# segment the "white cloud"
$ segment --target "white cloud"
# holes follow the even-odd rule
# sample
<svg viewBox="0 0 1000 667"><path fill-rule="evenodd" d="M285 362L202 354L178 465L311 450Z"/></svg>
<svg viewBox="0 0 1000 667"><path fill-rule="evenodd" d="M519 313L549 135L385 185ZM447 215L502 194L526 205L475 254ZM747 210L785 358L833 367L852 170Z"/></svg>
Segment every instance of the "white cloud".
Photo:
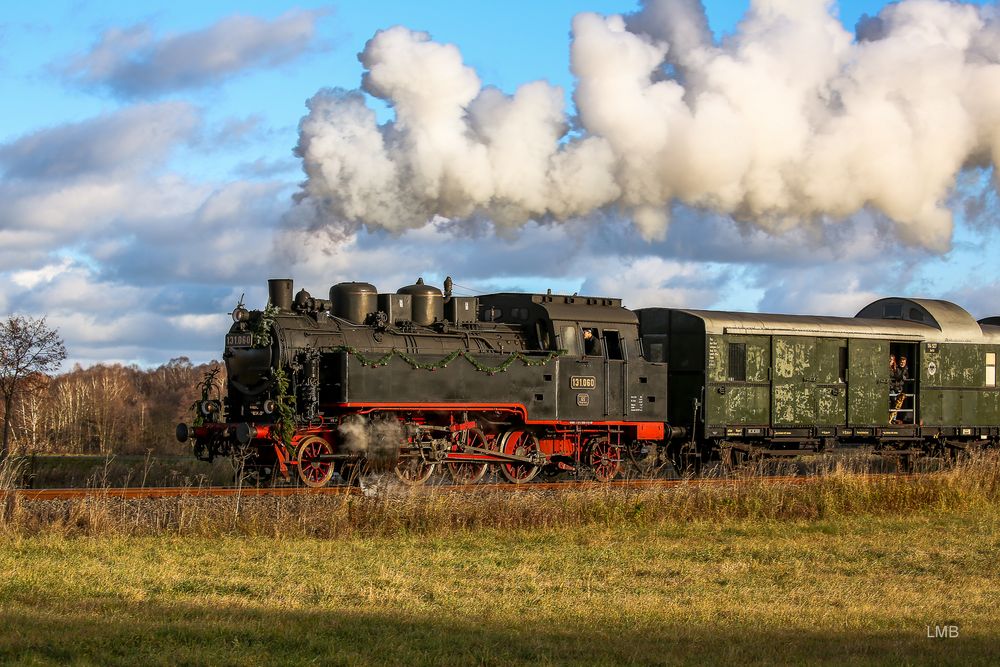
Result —
<svg viewBox="0 0 1000 667"><path fill-rule="evenodd" d="M79 122L38 130L0 147L0 161L7 179L50 180L100 176L104 178L157 165L180 143L191 140L201 121L199 112L189 104L181 102L165 102L157 104L132 106Z"/></svg>
<svg viewBox="0 0 1000 667"><path fill-rule="evenodd" d="M623 304L630 308L659 307L700 307L718 302L727 282L724 270L718 266L707 266L703 263L681 261L653 256L630 258L611 255L605 257L595 256L588 264L588 277L581 288L582 293L623 297Z"/></svg>
<svg viewBox="0 0 1000 667"><path fill-rule="evenodd" d="M195 358L217 355L218 335L211 335L209 323L224 324L234 282L249 282L264 274L271 260L270 241L288 201L291 184L265 181L217 183L195 181L167 168L170 156L200 130L200 116L187 104L172 103L128 108L84 121L36 132L0 148L0 162L6 168L0 183L0 213L0 302L4 310L49 316L65 338L73 361L130 360L156 364L187 350Z"/></svg>
<svg viewBox="0 0 1000 667"><path fill-rule="evenodd" d="M10 276L11 281L18 286L28 289L32 289L43 283L49 283L59 275L64 273L70 268L71 262L69 259L65 259L57 264L50 264L42 267L36 270L29 270L13 272Z"/></svg>
<svg viewBox="0 0 1000 667"><path fill-rule="evenodd" d="M211 337L218 337L227 331L232 322L227 314L215 313L217 314L187 314L165 318L167 322L181 331Z"/></svg>
<svg viewBox="0 0 1000 667"><path fill-rule="evenodd" d="M218 84L226 79L255 68L279 66L320 48L317 42L317 24L330 10L303 10L293 9L272 20L242 15L229 16L204 29L159 37L155 36L151 27L146 24L107 30L90 50L58 68L70 80L89 87L101 87L127 98L161 95L173 91L199 88Z"/></svg>

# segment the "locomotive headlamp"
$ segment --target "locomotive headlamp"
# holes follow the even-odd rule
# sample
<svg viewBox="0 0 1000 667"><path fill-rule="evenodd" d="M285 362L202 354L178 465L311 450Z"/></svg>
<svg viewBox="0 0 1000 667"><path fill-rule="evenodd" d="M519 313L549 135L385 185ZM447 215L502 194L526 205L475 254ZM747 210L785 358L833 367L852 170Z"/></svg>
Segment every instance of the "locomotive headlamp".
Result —
<svg viewBox="0 0 1000 667"><path fill-rule="evenodd" d="M206 400L200 402L199 408L202 414L206 417L219 412L221 408L221 406L217 400Z"/></svg>
<svg viewBox="0 0 1000 667"><path fill-rule="evenodd" d="M248 310L241 305L236 307L232 313L232 318L235 323L247 322L249 320L250 314Z"/></svg>
<svg viewBox="0 0 1000 667"><path fill-rule="evenodd" d="M277 408L277 403L273 400L269 399L263 402L263 410L266 414L270 415L275 412Z"/></svg>

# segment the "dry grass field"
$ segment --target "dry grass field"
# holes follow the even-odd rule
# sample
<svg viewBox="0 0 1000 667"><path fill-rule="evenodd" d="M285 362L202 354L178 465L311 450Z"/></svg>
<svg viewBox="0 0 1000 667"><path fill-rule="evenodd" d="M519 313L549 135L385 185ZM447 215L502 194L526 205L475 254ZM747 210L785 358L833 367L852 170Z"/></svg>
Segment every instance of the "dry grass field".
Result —
<svg viewBox="0 0 1000 667"><path fill-rule="evenodd" d="M218 459L212 464L201 462L188 455L179 456L153 455L64 455L42 454L12 458L11 465L17 469L19 486L30 488L77 488L143 486L147 487L164 486L181 486L230 485L233 480L233 468L230 460Z"/></svg>
<svg viewBox="0 0 1000 667"><path fill-rule="evenodd" d="M100 499L83 502L9 504L0 537L0 664L603 664L739 663L992 664L1000 646L1000 476L996 458L982 458L953 471L915 480L871 479L835 473L814 484L779 487L750 483L731 489L491 494L478 496L386 494L370 498L247 499L143 501ZM955 639L928 638L935 626L959 626Z"/></svg>

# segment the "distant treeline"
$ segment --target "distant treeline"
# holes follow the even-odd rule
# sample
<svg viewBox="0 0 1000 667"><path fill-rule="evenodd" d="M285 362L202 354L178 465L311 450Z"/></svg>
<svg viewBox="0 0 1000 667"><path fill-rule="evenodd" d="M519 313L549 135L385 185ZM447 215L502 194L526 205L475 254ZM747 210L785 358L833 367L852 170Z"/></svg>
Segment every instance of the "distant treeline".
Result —
<svg viewBox="0 0 1000 667"><path fill-rule="evenodd" d="M43 375L32 376L30 389L20 395L13 406L13 426L11 448L13 454L50 453L75 454L133 454L151 451L158 454L180 454L188 452L188 446L177 442L174 435L177 422L192 420L191 404L201 397L200 385L205 375L216 363L193 365L187 357L179 357L154 369L142 369L136 366L98 365L85 369L77 365L71 371L51 377ZM223 366L219 378L224 382L225 370Z"/></svg>

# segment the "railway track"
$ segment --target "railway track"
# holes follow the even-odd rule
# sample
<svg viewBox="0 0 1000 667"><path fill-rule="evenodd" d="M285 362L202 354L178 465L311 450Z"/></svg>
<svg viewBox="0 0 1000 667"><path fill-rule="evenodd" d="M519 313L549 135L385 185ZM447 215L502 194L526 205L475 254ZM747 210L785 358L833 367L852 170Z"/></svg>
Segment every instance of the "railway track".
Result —
<svg viewBox="0 0 1000 667"><path fill-rule="evenodd" d="M650 479L616 480L608 482L586 481L541 482L517 485L506 483L485 483L465 485L432 485L409 487L393 484L393 490L411 493L431 494L436 493L528 493L553 490L566 491L622 489L668 489L680 487L734 487L749 483L764 483L770 485L804 485L823 481L824 476L786 475L782 476L736 477L732 478ZM377 487L364 487L342 485L320 488L294 487L164 487L122 488L26 489L16 489L11 492L19 499L25 501L68 500L85 498L140 499L187 497L258 497L378 495L381 490ZM855 474L858 479L913 479L923 475L910 473Z"/></svg>

